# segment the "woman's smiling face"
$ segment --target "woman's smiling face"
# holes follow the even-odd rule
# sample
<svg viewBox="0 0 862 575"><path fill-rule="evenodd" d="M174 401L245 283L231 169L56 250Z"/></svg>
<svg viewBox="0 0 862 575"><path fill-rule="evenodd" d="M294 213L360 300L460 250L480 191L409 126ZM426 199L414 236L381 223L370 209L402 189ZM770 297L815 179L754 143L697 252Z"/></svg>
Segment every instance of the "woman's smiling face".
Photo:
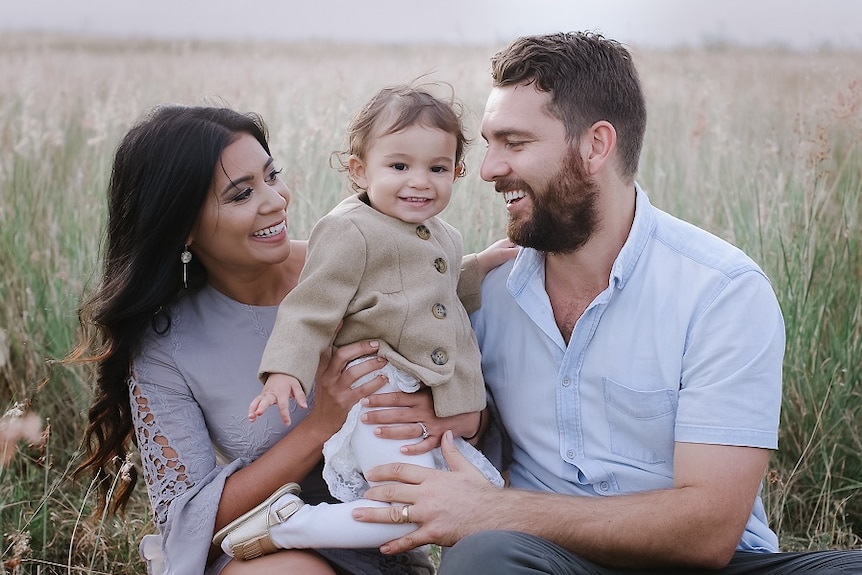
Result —
<svg viewBox="0 0 862 575"><path fill-rule="evenodd" d="M287 233L287 209L290 199L289 189L281 178L273 160L254 137L243 132L222 152L209 194L203 206L188 242L190 249L205 267L211 283L219 283L217 278L254 271L260 267L280 263L286 260L290 253L290 243Z"/></svg>

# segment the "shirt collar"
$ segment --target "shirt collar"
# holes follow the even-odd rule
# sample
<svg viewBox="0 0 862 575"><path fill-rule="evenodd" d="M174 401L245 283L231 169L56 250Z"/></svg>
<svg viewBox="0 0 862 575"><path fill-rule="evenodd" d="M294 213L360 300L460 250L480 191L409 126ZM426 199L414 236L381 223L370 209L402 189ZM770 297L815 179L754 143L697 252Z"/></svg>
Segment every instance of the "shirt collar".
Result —
<svg viewBox="0 0 862 575"><path fill-rule="evenodd" d="M633 272L638 261L653 233L656 223L654 211L646 194L637 183L635 183L636 199L635 213L632 226L627 239L613 264L610 278L610 282L621 290Z"/></svg>
<svg viewBox="0 0 862 575"><path fill-rule="evenodd" d="M608 284L622 289L633 272L637 262L644 250L656 224L654 212L646 194L635 181L636 202L635 213L632 226L626 241L613 264ZM507 281L507 290L514 296L518 295L533 277L537 274L543 278L545 253L531 248L522 248L517 256Z"/></svg>

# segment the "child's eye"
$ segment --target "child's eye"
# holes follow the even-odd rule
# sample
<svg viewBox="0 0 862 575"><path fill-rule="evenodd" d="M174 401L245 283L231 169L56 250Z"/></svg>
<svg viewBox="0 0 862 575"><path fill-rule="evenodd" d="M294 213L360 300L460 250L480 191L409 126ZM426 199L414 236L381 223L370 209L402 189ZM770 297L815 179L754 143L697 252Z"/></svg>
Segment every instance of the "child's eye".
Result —
<svg viewBox="0 0 862 575"><path fill-rule="evenodd" d="M283 171L281 169L275 170L277 169L273 169L266 177L265 180L267 184L271 184L275 183L278 178L279 174Z"/></svg>
<svg viewBox="0 0 862 575"><path fill-rule="evenodd" d="M445 166L432 166L431 168L431 172L434 173L444 173L448 171L448 168Z"/></svg>
<svg viewBox="0 0 862 575"><path fill-rule="evenodd" d="M395 163L390 166L395 170L399 171L403 171L407 169L407 164L405 163Z"/></svg>

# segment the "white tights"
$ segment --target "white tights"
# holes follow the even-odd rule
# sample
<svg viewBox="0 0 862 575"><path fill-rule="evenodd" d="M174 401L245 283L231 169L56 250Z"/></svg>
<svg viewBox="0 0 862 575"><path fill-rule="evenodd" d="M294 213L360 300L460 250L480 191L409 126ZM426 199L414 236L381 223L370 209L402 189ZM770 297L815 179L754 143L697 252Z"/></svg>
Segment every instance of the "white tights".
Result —
<svg viewBox="0 0 862 575"><path fill-rule="evenodd" d="M400 507L402 504L392 504L364 499L359 499L346 503L305 505L284 522L270 527L270 537L275 544L282 548L373 548L414 531L418 526L412 523L400 524L365 523L352 519L351 511L358 507L386 507L393 505ZM400 440L384 439L374 435L374 426L359 422L353 432L351 446L363 473L378 465L393 462L403 462L434 468L434 458L430 452L418 455L405 455L400 450L400 446L416 443L418 439ZM392 383L387 383L378 393L398 391ZM279 504L297 496L285 494L275 505ZM229 537L222 546L226 551L229 547ZM361 412L369 411L368 407L361 407Z"/></svg>

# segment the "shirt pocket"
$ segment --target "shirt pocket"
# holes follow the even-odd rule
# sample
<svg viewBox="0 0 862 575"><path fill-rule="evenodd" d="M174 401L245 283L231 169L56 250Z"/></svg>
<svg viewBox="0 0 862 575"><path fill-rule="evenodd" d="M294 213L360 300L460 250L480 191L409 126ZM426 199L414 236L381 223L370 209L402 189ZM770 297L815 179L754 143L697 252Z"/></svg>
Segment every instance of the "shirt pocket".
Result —
<svg viewBox="0 0 862 575"><path fill-rule="evenodd" d="M606 377L603 381L606 414L609 430L610 450L615 454L633 460L649 464L660 464L668 462L672 457L673 453L676 395L668 389L650 390L635 390Z"/></svg>

